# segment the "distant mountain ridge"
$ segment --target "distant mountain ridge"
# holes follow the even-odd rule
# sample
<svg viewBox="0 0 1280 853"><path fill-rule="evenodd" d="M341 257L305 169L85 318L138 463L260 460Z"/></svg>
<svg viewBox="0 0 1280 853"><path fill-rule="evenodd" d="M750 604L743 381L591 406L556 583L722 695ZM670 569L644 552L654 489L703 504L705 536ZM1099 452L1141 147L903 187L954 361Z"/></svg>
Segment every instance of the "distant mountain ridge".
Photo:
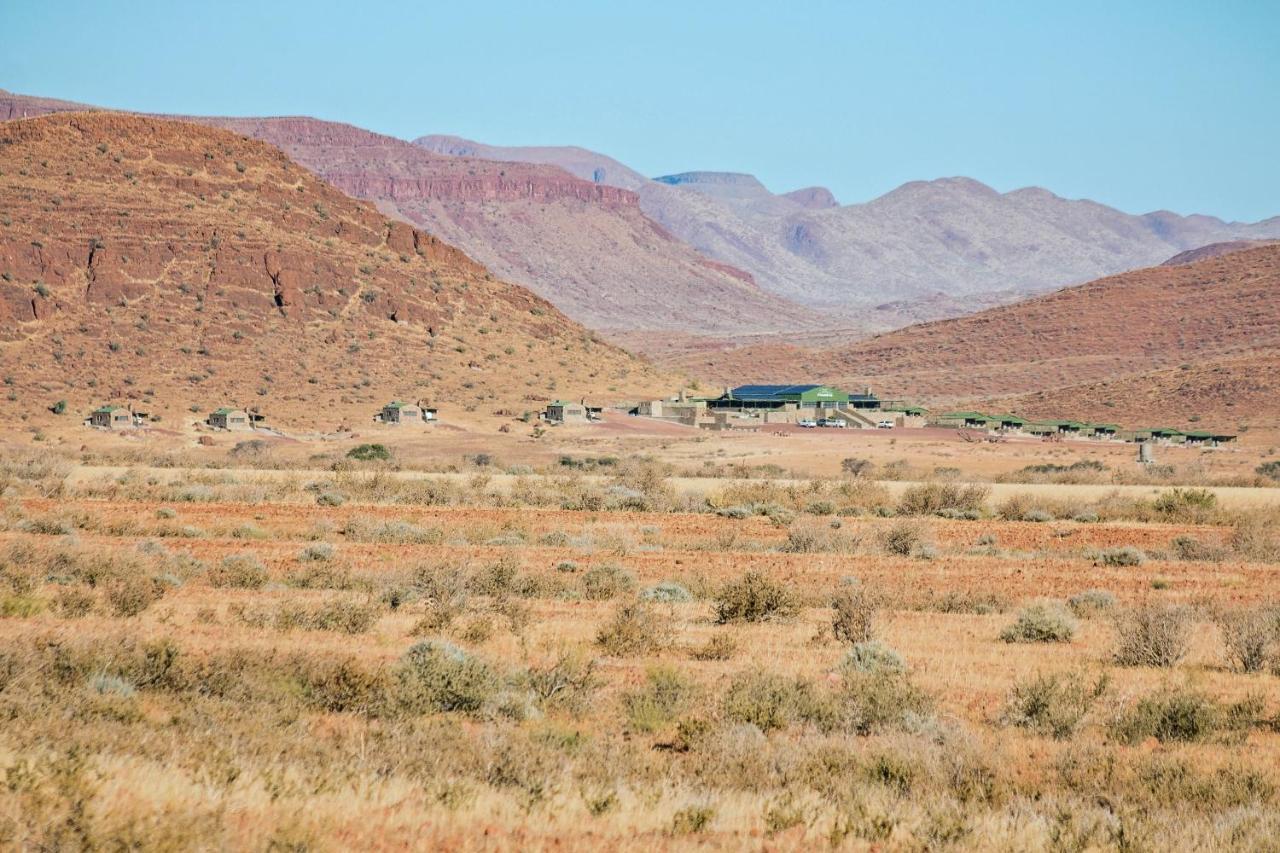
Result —
<svg viewBox="0 0 1280 853"><path fill-rule="evenodd" d="M1181 216L1164 210L1134 216L1089 200L1068 200L1037 186L1001 193L978 181L961 177L909 182L872 201L842 206L820 188L775 195L751 175L706 171L672 174L637 184L638 173L609 158L580 149L496 147L467 143L472 155L556 163L582 177L589 163L638 193L642 211L704 254L748 271L768 291L819 309L864 308L888 303L907 305L926 318L929 303L960 308L967 302L1011 301L1106 275L1157 264L1175 254L1216 242L1280 237L1280 216L1256 223L1234 223L1203 215Z"/></svg>

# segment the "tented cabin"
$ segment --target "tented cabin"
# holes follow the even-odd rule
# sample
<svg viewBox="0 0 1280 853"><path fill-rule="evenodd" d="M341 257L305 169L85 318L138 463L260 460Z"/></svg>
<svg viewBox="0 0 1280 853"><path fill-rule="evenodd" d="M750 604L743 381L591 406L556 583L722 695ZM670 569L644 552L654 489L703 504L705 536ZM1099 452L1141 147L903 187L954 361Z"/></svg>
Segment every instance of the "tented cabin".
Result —
<svg viewBox="0 0 1280 853"><path fill-rule="evenodd" d="M382 408L381 415L382 422L388 424L397 424L419 422L423 422L423 412L421 408L413 404L396 401L392 401Z"/></svg>
<svg viewBox="0 0 1280 853"><path fill-rule="evenodd" d="M545 419L550 423L564 424L569 423L588 423L588 408L581 403L556 400L547 405L544 414Z"/></svg>
<svg viewBox="0 0 1280 853"><path fill-rule="evenodd" d="M208 424L211 428L232 431L247 431L252 429L252 422L248 413L244 411L228 407L222 407L210 413L207 419Z"/></svg>
<svg viewBox="0 0 1280 853"><path fill-rule="evenodd" d="M123 407L111 405L104 405L90 413L87 423L93 427L107 429L115 429L130 428L136 425L132 412Z"/></svg>
<svg viewBox="0 0 1280 853"><path fill-rule="evenodd" d="M721 397L707 401L708 408L715 409L815 409L835 409L849 406L850 397L847 393L829 386L813 384L797 385L744 385L726 391Z"/></svg>

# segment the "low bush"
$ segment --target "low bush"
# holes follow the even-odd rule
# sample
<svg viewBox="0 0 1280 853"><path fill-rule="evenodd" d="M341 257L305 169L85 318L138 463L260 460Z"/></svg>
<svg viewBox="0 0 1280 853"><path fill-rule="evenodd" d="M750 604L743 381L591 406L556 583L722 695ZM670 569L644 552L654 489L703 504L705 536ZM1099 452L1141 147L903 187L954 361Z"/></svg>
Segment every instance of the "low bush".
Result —
<svg viewBox="0 0 1280 853"><path fill-rule="evenodd" d="M795 613L797 603L794 594L786 587L757 572L747 572L738 580L729 582L720 591L714 603L716 621L721 624L740 621L757 622L772 618L785 617Z"/></svg>
<svg viewBox="0 0 1280 853"><path fill-rule="evenodd" d="M316 503L321 506L335 507L340 506L346 503L347 499L345 495L339 492L333 491L325 491L316 496Z"/></svg>
<svg viewBox="0 0 1280 853"><path fill-rule="evenodd" d="M1255 472L1261 476L1275 481L1280 482L1280 460L1270 460L1259 465L1255 468Z"/></svg>
<svg viewBox="0 0 1280 853"><path fill-rule="evenodd" d="M1004 724L1028 729L1058 739L1065 739L1073 735L1094 704L1106 691L1110 679L1103 675L1090 685L1080 674L1039 674L1015 683L1007 696L1000 720Z"/></svg>
<svg viewBox="0 0 1280 853"><path fill-rule="evenodd" d="M691 682L679 672L669 667L654 667L647 672L645 685L639 690L624 694L622 702L629 729L636 732L652 733L669 725L687 709L695 694L695 689Z"/></svg>
<svg viewBox="0 0 1280 853"><path fill-rule="evenodd" d="M1169 518L1190 522L1202 522L1208 519L1217 505L1217 496L1206 489L1189 488L1185 489L1176 488L1159 495L1153 503L1154 509L1160 514Z"/></svg>
<svg viewBox="0 0 1280 853"><path fill-rule="evenodd" d="M657 603L681 603L691 601L694 596L682 585L673 581L664 581L645 589L640 594L641 599Z"/></svg>
<svg viewBox="0 0 1280 853"><path fill-rule="evenodd" d="M647 602L636 601L619 605L609 620L597 632L596 642L609 654L617 657L640 656L655 653L671 643L671 627L668 621Z"/></svg>
<svg viewBox="0 0 1280 853"><path fill-rule="evenodd" d="M909 486L903 493L897 507L899 513L905 515L935 515L947 510L960 513L971 512L980 513L990 492L989 488L984 485L931 482Z"/></svg>
<svg viewBox="0 0 1280 853"><path fill-rule="evenodd" d="M835 638L842 643L853 644L864 643L873 639L881 605L879 596L860 583L846 583L832 598L832 628Z"/></svg>
<svg viewBox="0 0 1280 853"><path fill-rule="evenodd" d="M1161 742L1191 742L1207 740L1220 733L1240 732L1253 725L1264 703L1258 698L1249 698L1237 703L1222 704L1195 690L1184 688L1166 688L1156 693L1141 699L1131 708L1120 713L1113 719L1109 728L1113 738L1122 743L1133 744L1152 737Z"/></svg>
<svg viewBox="0 0 1280 853"><path fill-rule="evenodd" d="M595 601L609 600L631 592L636 586L635 576L618 565L605 564L593 567L583 574L581 583L584 598Z"/></svg>
<svg viewBox="0 0 1280 853"><path fill-rule="evenodd" d="M423 640L412 646L401 659L396 670L396 694L402 706L408 711L419 713L446 712L477 713L500 689L500 679L488 665L449 643L441 640Z"/></svg>
<svg viewBox="0 0 1280 853"><path fill-rule="evenodd" d="M842 670L842 686L838 697L838 713L841 724L856 734L867 735L880 730L898 728L921 721L932 712L934 705L933 697L914 683L907 673L883 668L864 673L850 666Z"/></svg>
<svg viewBox="0 0 1280 853"><path fill-rule="evenodd" d="M1113 567L1129 567L1142 565L1146 560L1146 554L1138 548L1131 546L1118 547L1105 549L1098 554L1098 562L1103 565Z"/></svg>
<svg viewBox="0 0 1280 853"><path fill-rule="evenodd" d="M1188 535L1180 535L1171 540L1170 549L1178 559L1186 561L1218 561L1224 559L1227 553L1225 548L1207 543Z"/></svg>
<svg viewBox="0 0 1280 853"><path fill-rule="evenodd" d="M297 559L301 562L326 562L332 560L335 554L335 549L332 544L323 542L317 542L306 545L299 553Z"/></svg>
<svg viewBox="0 0 1280 853"><path fill-rule="evenodd" d="M391 453L385 445L378 443L365 443L352 448L346 453L347 458L359 461L385 461L391 459Z"/></svg>
<svg viewBox="0 0 1280 853"><path fill-rule="evenodd" d="M1036 603L1025 607L1020 611L1015 621L1001 632L1000 639L1007 643L1058 642L1070 642L1076 630L1076 625L1066 610L1056 603Z"/></svg>
<svg viewBox="0 0 1280 853"><path fill-rule="evenodd" d="M881 544L887 554L904 557L920 555L931 547L931 540L930 533L927 527L917 521L904 521L895 524L881 533L880 538Z"/></svg>
<svg viewBox="0 0 1280 853"><path fill-rule="evenodd" d="M106 586L106 601L115 616L127 618L140 614L161 598L167 590L167 585L158 579L139 574L130 574L113 580Z"/></svg>
<svg viewBox="0 0 1280 853"><path fill-rule="evenodd" d="M690 651L691 658L702 661L723 661L732 659L738 651L738 644L733 637L723 634L715 634L705 644Z"/></svg>
<svg viewBox="0 0 1280 853"><path fill-rule="evenodd" d="M1240 558L1263 562L1280 562L1280 519L1259 513L1245 515L1235 521L1230 541L1231 548Z"/></svg>
<svg viewBox="0 0 1280 853"><path fill-rule="evenodd" d="M1193 624L1191 611L1183 606L1147 603L1121 612L1115 618L1116 645L1113 654L1115 662L1124 666L1174 667L1187 655Z"/></svg>
<svg viewBox="0 0 1280 853"><path fill-rule="evenodd" d="M1071 596L1067 601L1068 607L1074 615L1080 618L1088 618L1113 610L1116 605L1116 596L1108 590L1098 589L1089 589Z"/></svg>
<svg viewBox="0 0 1280 853"><path fill-rule="evenodd" d="M887 645L877 640L868 640L855 643L847 653L841 664L841 671L867 674L888 673L900 673L906 671L906 664L900 654Z"/></svg>
<svg viewBox="0 0 1280 853"><path fill-rule="evenodd" d="M251 589L258 589L265 586L269 578L268 571L255 555L247 554L228 555L217 565L209 569L205 576L210 585L221 588L225 587Z"/></svg>
<svg viewBox="0 0 1280 853"><path fill-rule="evenodd" d="M1247 673L1260 672L1273 657L1272 647L1280 640L1280 620L1276 611L1262 608L1247 608L1228 611L1218 614L1215 620L1221 633L1228 663L1236 669Z"/></svg>
<svg viewBox="0 0 1280 853"><path fill-rule="evenodd" d="M768 672L751 671L735 676L726 690L722 702L722 709L726 719L739 723L749 723L764 732L784 728L810 714L815 704L813 686L801 677L791 678Z"/></svg>

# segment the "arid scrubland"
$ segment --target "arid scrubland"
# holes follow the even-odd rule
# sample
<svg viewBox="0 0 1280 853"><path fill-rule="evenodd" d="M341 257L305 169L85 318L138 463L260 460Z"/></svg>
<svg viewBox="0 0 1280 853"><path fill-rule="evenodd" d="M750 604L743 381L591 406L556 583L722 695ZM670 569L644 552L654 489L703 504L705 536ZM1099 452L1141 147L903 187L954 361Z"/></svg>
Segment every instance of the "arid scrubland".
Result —
<svg viewBox="0 0 1280 853"><path fill-rule="evenodd" d="M0 846L24 849L678 848L1149 849L1274 849L1280 829L1280 514L1274 509L1225 507L1201 486L1172 483L1153 498L993 496L988 488L942 477L895 492L862 475L781 485L762 477L689 494L652 459L524 472L498 490L482 465L461 476L395 478L382 463L341 463L324 472L191 471L176 481L138 470L69 479L70 464L51 455L10 455L0 462Z"/></svg>

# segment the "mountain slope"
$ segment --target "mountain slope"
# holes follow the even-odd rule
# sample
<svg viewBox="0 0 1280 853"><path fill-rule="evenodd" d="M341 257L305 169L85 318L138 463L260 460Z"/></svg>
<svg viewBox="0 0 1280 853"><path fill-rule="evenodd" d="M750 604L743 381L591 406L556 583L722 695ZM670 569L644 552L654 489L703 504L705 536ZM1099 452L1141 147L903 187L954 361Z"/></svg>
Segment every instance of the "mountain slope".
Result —
<svg viewBox="0 0 1280 853"><path fill-rule="evenodd" d="M1264 399L1267 387L1280 396L1280 375L1249 377L1255 363L1266 364L1280 349L1280 244L1271 244L1178 265L1137 270L961 318L918 325L839 348L807 350L791 347L752 347L693 356L676 362L681 368L713 380L776 381L801 377L854 387L868 383L897 395L937 402L1036 394L1040 414L1069 411L1107 386L1117 405L1125 398L1146 400L1147 410L1163 406L1170 417L1194 412L1194 388L1209 388L1219 379L1227 389L1238 381L1250 390L1240 415ZM1179 378L1193 381L1182 392ZM1156 402L1142 389L1149 384Z"/></svg>
<svg viewBox="0 0 1280 853"><path fill-rule="evenodd" d="M821 310L856 307L867 326L882 328L911 319L946 317L1131 269L1155 265L1176 253L1215 242L1280 237L1280 217L1253 224L1224 222L1211 216L1180 216L1163 210L1135 217L1088 200L1070 201L1038 187L1000 193L970 178L911 182L867 203L839 206L828 194L805 191L774 195L750 175L693 171L636 185L633 172L618 164L607 174L623 174L627 188L637 190L643 212L702 253L750 272L764 289ZM494 148L459 140L453 146L480 158L495 153L505 158L552 163L564 149ZM579 162L609 159L586 151L575 156ZM887 306L871 316L864 309Z"/></svg>
<svg viewBox="0 0 1280 853"><path fill-rule="evenodd" d="M10 392L0 409L25 418L61 397L76 411L100 402L130 400L175 422L226 403L262 407L276 422L314 428L361 421L390 397L428 398L447 412L531 409L530 403L563 395L653 393L671 383L646 365L604 343L523 288L498 281L462 252L342 194L265 143L212 127L115 113L62 113L0 124L0 357Z"/></svg>
<svg viewBox="0 0 1280 853"><path fill-rule="evenodd" d="M423 228L467 252L499 276L527 286L573 318L602 331L694 331L720 335L819 327L824 317L762 291L746 273L700 255L645 216L634 193L614 186L582 180L554 166L436 155L419 146L348 125L303 118L190 118L185 119L228 128L278 146L301 164L349 194L376 202L385 213ZM0 92L0 113L27 113L76 106Z"/></svg>

